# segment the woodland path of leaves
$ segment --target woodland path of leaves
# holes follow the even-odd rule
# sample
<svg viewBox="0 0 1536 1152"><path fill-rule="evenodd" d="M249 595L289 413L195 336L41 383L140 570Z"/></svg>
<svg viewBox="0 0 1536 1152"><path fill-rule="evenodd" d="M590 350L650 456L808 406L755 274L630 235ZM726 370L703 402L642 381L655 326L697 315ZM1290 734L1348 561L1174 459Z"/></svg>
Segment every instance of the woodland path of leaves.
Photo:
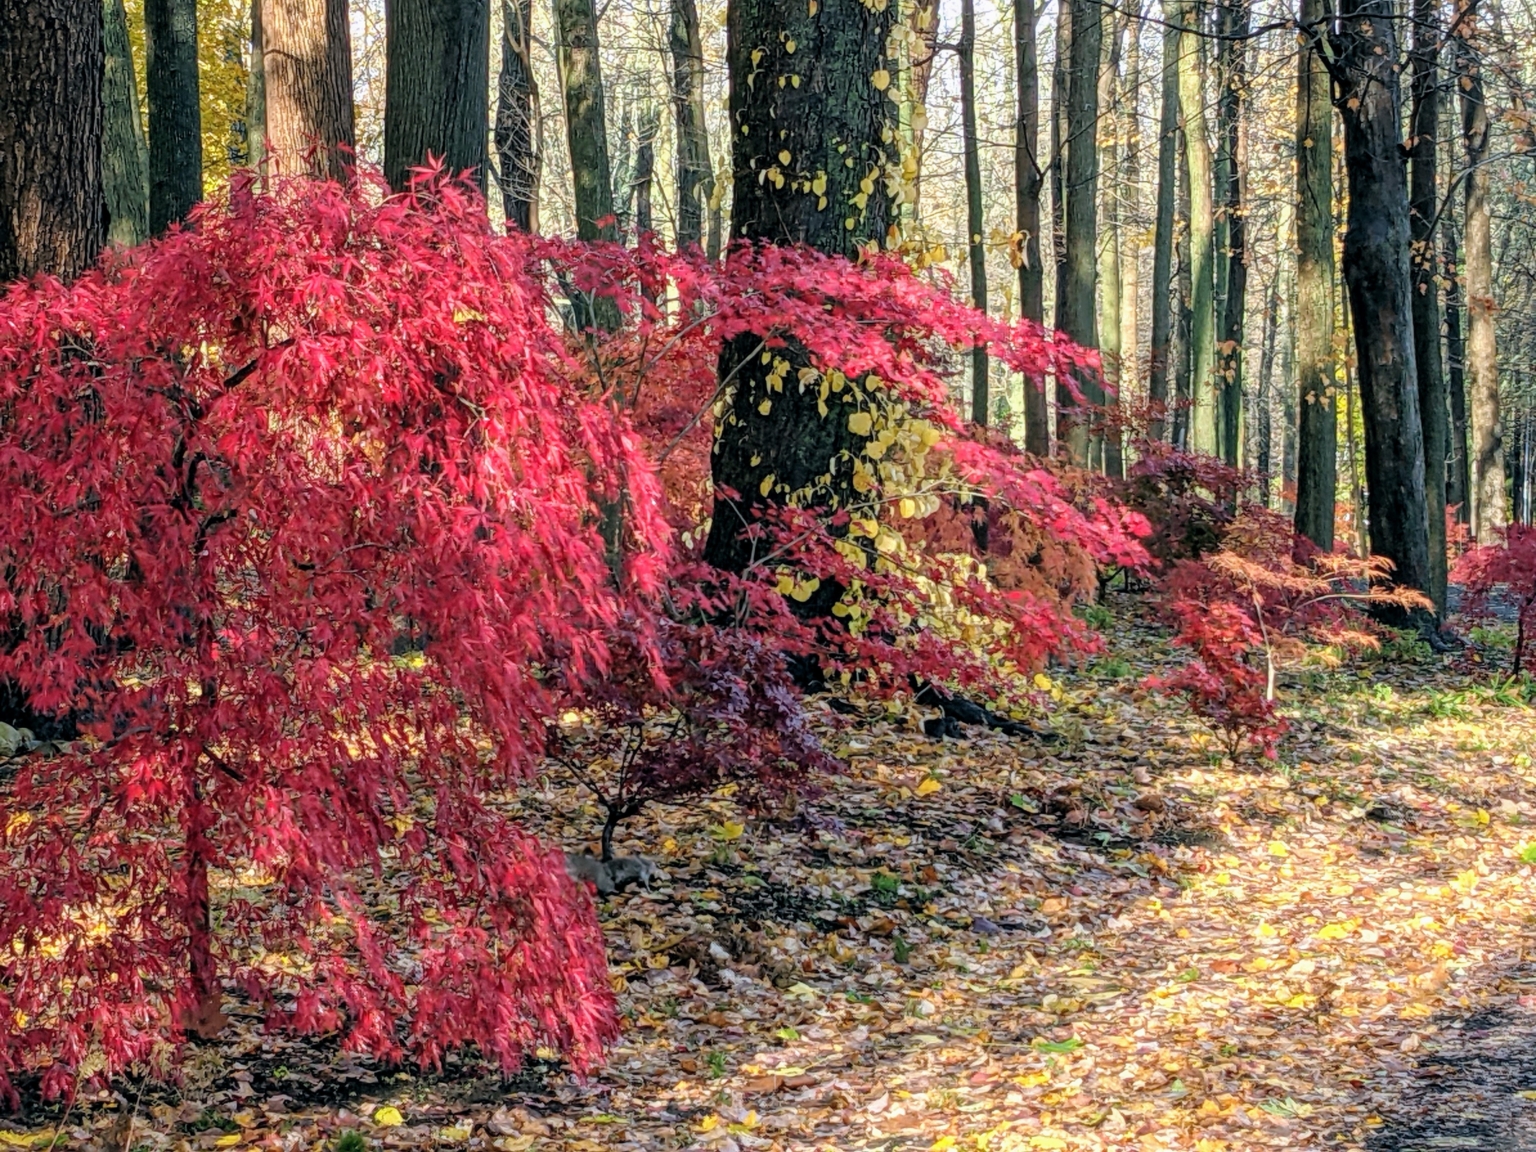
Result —
<svg viewBox="0 0 1536 1152"><path fill-rule="evenodd" d="M0 1144L125 1149L324 1148L353 1128L372 1146L522 1149L1236 1149L1336 1147L1398 1152L1438 1149L1536 1149L1536 907L1523 850L1536 841L1536 714L1515 695L1494 693L1481 651L1297 672L1286 683L1292 726L1278 763L1227 765L1183 713L1139 684L1171 655L1131 598L1103 625L1110 650L1087 670L1057 680L1056 743L993 737L934 744L915 732L919 716L844 719L833 738L853 767L817 800L771 820L745 820L727 797L635 822L624 850L655 856L665 873L652 890L613 898L602 911L627 1031L604 1071L585 1084L540 1065L508 1083L467 1062L430 1077L370 1067L322 1046L269 1037L239 1016L220 1042L196 1050L181 1094L136 1085L63 1118L36 1112L0 1132ZM530 823L574 849L595 825L573 792L553 782L512 802Z"/></svg>

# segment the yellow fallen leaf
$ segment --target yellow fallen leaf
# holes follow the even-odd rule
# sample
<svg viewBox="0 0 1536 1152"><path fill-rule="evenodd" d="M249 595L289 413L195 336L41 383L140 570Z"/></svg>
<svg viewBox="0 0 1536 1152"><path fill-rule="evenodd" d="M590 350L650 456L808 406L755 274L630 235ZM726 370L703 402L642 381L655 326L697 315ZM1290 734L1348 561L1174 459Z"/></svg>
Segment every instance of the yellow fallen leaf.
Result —
<svg viewBox="0 0 1536 1152"><path fill-rule="evenodd" d="M1256 934L1261 938L1270 939L1278 936L1278 931L1272 926L1267 923L1261 923L1256 930Z"/></svg>
<svg viewBox="0 0 1536 1152"><path fill-rule="evenodd" d="M1530 1100L1536 1100L1536 1090L1523 1090L1514 1094L1520 1098Z"/></svg>
<svg viewBox="0 0 1536 1152"><path fill-rule="evenodd" d="M231 1133L220 1137L215 1141L214 1146L217 1148L228 1148L233 1147L241 1143L243 1136L239 1133Z"/></svg>
<svg viewBox="0 0 1536 1152"><path fill-rule="evenodd" d="M701 1132L709 1132L716 1128L720 1122L720 1117L716 1114L712 1113L700 1121L698 1127Z"/></svg>
<svg viewBox="0 0 1536 1152"><path fill-rule="evenodd" d="M1268 851L1270 855L1283 858L1289 856L1290 851L1287 845L1279 840L1269 842Z"/></svg>
<svg viewBox="0 0 1536 1152"><path fill-rule="evenodd" d="M461 1143L469 1140L472 1133L472 1128L464 1126L453 1126L437 1130L434 1134L439 1141L450 1143Z"/></svg>
<svg viewBox="0 0 1536 1152"><path fill-rule="evenodd" d="M942 790L942 785L940 781L931 777L927 777L917 785L915 790L917 795L922 796L927 796Z"/></svg>
<svg viewBox="0 0 1536 1152"><path fill-rule="evenodd" d="M930 1147L930 1152L944 1152L955 1147L956 1143L955 1137L950 1135L946 1135L935 1141Z"/></svg>
<svg viewBox="0 0 1536 1152"><path fill-rule="evenodd" d="M715 838L725 841L733 841L738 839L744 834L745 828L744 824L728 820L714 831Z"/></svg>
<svg viewBox="0 0 1536 1152"><path fill-rule="evenodd" d="M386 1127L400 1126L404 1121L404 1117L397 1107L387 1105L375 1110L372 1119L374 1124Z"/></svg>

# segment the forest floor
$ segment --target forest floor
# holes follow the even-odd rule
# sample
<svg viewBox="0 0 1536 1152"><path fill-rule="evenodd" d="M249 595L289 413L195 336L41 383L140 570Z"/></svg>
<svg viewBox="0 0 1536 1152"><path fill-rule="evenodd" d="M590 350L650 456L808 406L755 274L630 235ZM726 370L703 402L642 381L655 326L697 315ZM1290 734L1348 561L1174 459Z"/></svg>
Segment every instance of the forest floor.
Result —
<svg viewBox="0 0 1536 1152"><path fill-rule="evenodd" d="M1052 681L1054 742L973 732L971 740L928 741L911 715L824 718L851 771L791 816L751 820L726 797L651 813L624 829L622 851L652 856L662 872L650 888L611 897L600 909L626 1030L604 1070L584 1083L543 1062L509 1082L468 1060L431 1075L375 1067L324 1044L270 1036L238 1014L221 1039L195 1049L180 1091L124 1084L112 1098L0 1125L0 1147L320 1149L355 1128L370 1146L523 1149L1174 1149L1349 1148L1380 1152L1536 1149L1536 912L1531 888L1536 858L1536 710L1496 684L1494 648L1435 657L1417 646L1340 668L1299 671L1283 681L1290 728L1278 760L1231 763L1179 706L1144 689L1143 677L1176 659L1136 598L1119 598L1101 621L1108 649L1092 666ZM513 801L529 825L574 851L594 833L596 811L554 778Z"/></svg>

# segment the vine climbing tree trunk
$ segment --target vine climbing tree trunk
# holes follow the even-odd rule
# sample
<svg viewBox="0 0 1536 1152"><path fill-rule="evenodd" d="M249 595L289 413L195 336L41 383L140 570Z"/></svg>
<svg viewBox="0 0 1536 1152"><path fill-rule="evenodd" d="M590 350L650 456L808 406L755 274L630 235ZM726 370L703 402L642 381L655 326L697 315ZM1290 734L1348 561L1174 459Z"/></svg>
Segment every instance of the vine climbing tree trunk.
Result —
<svg viewBox="0 0 1536 1152"><path fill-rule="evenodd" d="M529 234L538 231L539 180L541 167L538 96L531 60L531 0L502 0L502 56L494 134L504 213L509 225Z"/></svg>
<svg viewBox="0 0 1536 1152"><path fill-rule="evenodd" d="M101 0L0 0L0 285L42 272L72 279L95 261L103 242L104 198L101 162L103 120L102 81L104 56Z"/></svg>
<svg viewBox="0 0 1536 1152"><path fill-rule="evenodd" d="M895 207L890 189L900 164L885 141L894 137L891 64L885 51L896 14L896 5L870 6L859 0L822 0L814 9L801 0L733 0L729 6L730 137L733 143L733 234L736 239L808 246L830 253L855 257L862 245L887 243ZM852 481L868 438L849 428L855 389L846 386L830 397L826 414L819 411L819 389L788 386L776 391L768 381L775 365L760 363L761 339L748 335L729 342L720 355L720 376L730 382L711 459L717 500L704 556L716 567L740 573L755 561L757 543L751 531L769 507L792 501L803 506L853 508L862 500ZM828 582L802 606L807 613L826 613L841 592Z"/></svg>

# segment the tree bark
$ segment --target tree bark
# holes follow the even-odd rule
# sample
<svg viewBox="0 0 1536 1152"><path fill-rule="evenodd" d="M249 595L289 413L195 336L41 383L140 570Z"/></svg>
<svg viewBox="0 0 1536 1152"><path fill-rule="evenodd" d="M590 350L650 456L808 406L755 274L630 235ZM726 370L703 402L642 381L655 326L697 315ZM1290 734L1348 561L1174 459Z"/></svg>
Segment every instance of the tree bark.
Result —
<svg viewBox="0 0 1536 1152"><path fill-rule="evenodd" d="M1148 372L1148 396L1156 414L1148 431L1153 441L1166 439L1165 413L1170 401L1169 375L1172 364L1173 304L1176 291L1174 276L1175 223L1179 173L1178 60L1177 3L1163 0L1165 27L1162 38L1162 81L1158 157L1158 178L1154 235L1153 280Z"/></svg>
<svg viewBox="0 0 1536 1152"><path fill-rule="evenodd" d="M1248 0L1224 0L1218 6L1217 27L1224 37L1219 43L1219 76L1218 119L1222 158L1220 163L1224 249L1220 257L1224 266L1221 316L1219 374L1222 455L1230 465L1238 465L1240 458L1243 394L1243 351L1247 281L1245 194L1247 163L1243 123L1247 80L1245 62L1252 13Z"/></svg>
<svg viewBox="0 0 1536 1152"><path fill-rule="evenodd" d="M1177 268L1175 276L1175 323L1173 341L1173 386L1175 405L1173 428L1173 443L1183 450L1191 449L1192 398L1191 305L1193 290L1190 233L1191 197L1186 135L1181 124L1177 139L1177 202L1175 231Z"/></svg>
<svg viewBox="0 0 1536 1152"><path fill-rule="evenodd" d="M1066 127L1066 160L1064 172L1065 218L1065 283L1058 327L1072 340L1084 348L1098 348L1095 292L1099 162L1097 140L1099 105L1098 78L1102 45L1102 11L1096 0L1071 0L1071 26ZM1073 413L1083 402L1092 407L1103 403L1103 389L1098 377L1085 373L1076 381L1083 398L1081 402L1070 396L1058 407L1058 440L1074 463L1083 467L1089 464L1089 421L1081 412Z"/></svg>
<svg viewBox="0 0 1536 1152"><path fill-rule="evenodd" d="M1470 41L1476 34L1479 0L1464 0L1464 17L1459 21L1457 50L1462 109L1462 131L1468 170L1465 181L1464 267L1467 317L1465 372L1468 391L1471 442L1470 465L1473 534L1478 545L1501 543L1508 519L1496 344L1497 302L1493 283L1489 159L1491 144L1490 121L1479 64Z"/></svg>
<svg viewBox="0 0 1536 1152"><path fill-rule="evenodd" d="M854 0L733 0L728 9L728 53L734 200L732 222L736 239L784 244L802 243L828 253L854 257L862 245L885 243L895 213L886 178L898 162L884 142L894 131L887 43L896 15L895 5L873 6ZM818 387L797 388L791 348L787 381L777 388L769 379L774 366L761 364L759 339L749 335L731 341L721 354L720 375L730 382L711 461L717 499L704 557L717 568L740 573L754 561L757 544L750 532L768 508L792 500L804 507L860 508L865 500L854 480L868 438L849 428L848 416L856 410L852 382L827 396L824 415ZM828 582L800 608L810 614L825 614L842 591Z"/></svg>
<svg viewBox="0 0 1536 1152"><path fill-rule="evenodd" d="M1211 154L1202 79L1202 57L1195 4L1190 0L1179 4L1180 35L1179 52L1179 98L1189 178L1190 200L1189 227L1191 292L1190 303L1191 314L1190 333L1192 407L1190 415L1190 446L1193 451L1215 455L1218 451L1217 389L1215 376L1214 249L1214 213Z"/></svg>
<svg viewBox="0 0 1536 1152"><path fill-rule="evenodd" d="M250 168L260 172L265 158L266 113L265 108L265 78L262 51L263 38L262 25L262 0L250 0L249 67L246 80L245 115L247 158Z"/></svg>
<svg viewBox="0 0 1536 1152"><path fill-rule="evenodd" d="M183 221L202 197L202 158L200 92L197 59L198 33L196 0L145 0L144 9L148 112L149 204L149 226L152 234L159 235L176 222Z"/></svg>
<svg viewBox="0 0 1536 1152"><path fill-rule="evenodd" d="M922 185L922 165L926 124L926 98L938 47L938 0L913 0L910 8L909 27L912 34L909 79L913 114L918 117L911 125L911 141L916 167L912 182L912 200L910 208L913 219L917 218L920 212Z"/></svg>
<svg viewBox="0 0 1536 1152"><path fill-rule="evenodd" d="M959 62L962 112L962 137L967 207L968 255L972 305L983 313L988 308L983 203L975 96L975 23L974 0L962 0L962 26L957 53ZM989 364L985 345L978 341L971 354L972 402L971 420L985 426L989 421Z"/></svg>
<svg viewBox="0 0 1536 1152"><path fill-rule="evenodd" d="M1445 282L1445 308L1447 387L1450 411L1450 460L1447 481L1447 504L1453 507L1459 524L1470 524L1470 498L1471 488L1468 446L1468 419L1464 370L1465 354L1463 337L1459 258L1456 231L1452 221L1447 220L1443 226Z"/></svg>
<svg viewBox="0 0 1536 1152"><path fill-rule="evenodd" d="M1448 444L1447 409L1441 350L1439 293L1436 281L1437 254L1434 231L1439 209L1437 169L1438 102L1437 89L1441 29L1438 0L1413 0L1411 28L1411 102L1408 157L1410 165L1410 214L1413 280L1412 313L1419 404L1425 459L1425 487L1430 574L1430 594L1442 619L1446 612L1447 557L1445 523L1445 485Z"/></svg>
<svg viewBox="0 0 1536 1152"><path fill-rule="evenodd" d="M703 51L696 0L672 0L669 41L673 65L672 82L675 124L678 219L676 241L678 249L703 244L705 213L714 190L714 178L710 158L705 116Z"/></svg>
<svg viewBox="0 0 1536 1152"><path fill-rule="evenodd" d="M1016 226L1023 240L1018 273L1022 317L1043 325L1044 315L1040 196L1043 185L1043 171L1039 162L1039 116L1036 11L1033 0L1014 0L1014 52L1018 87L1015 138ZM1024 381L1025 450L1040 457L1050 453L1049 411L1044 383Z"/></svg>
<svg viewBox="0 0 1536 1152"><path fill-rule="evenodd" d="M1120 207L1126 190L1115 185L1120 163L1118 143L1122 133L1123 107L1116 101L1120 82L1120 43L1127 21L1112 25L1098 74L1098 108L1111 111L1105 131L1098 131L1099 170L1112 178L1102 182L1099 191L1102 238L1098 246L1099 314L1098 319L1098 342L1103 368L1104 393L1102 402L1107 410L1119 407L1122 382L1123 335L1121 329L1122 292ZM1101 432L1095 432L1092 441L1093 465L1109 476L1120 477L1123 469L1118 421L1109 418Z"/></svg>
<svg viewBox="0 0 1536 1152"><path fill-rule="evenodd" d="M1067 288L1067 258L1065 214L1066 186L1065 170L1070 136L1068 117L1073 6L1071 0L1058 0L1056 16L1056 56L1052 72L1051 115L1051 161L1050 173L1053 265L1054 274L1053 327L1058 330L1064 329ZM1073 403L1068 389L1057 386L1057 410ZM1058 427L1058 439L1063 439L1063 429Z"/></svg>
<svg viewBox="0 0 1536 1152"><path fill-rule="evenodd" d="M1297 257L1295 335L1298 382L1298 428L1296 446L1296 531L1324 552L1333 551L1337 474L1337 437L1334 326L1335 265L1333 231L1333 113L1331 105L1331 81L1320 52L1329 32L1329 0L1301 0L1299 24L1311 44L1299 54L1296 123L1296 241Z"/></svg>
<svg viewBox="0 0 1536 1152"><path fill-rule="evenodd" d="M564 97L566 135L571 161L578 237L586 241L616 239L615 225L607 220L614 215L603 80L601 75L597 22L592 0L554 0L558 69Z"/></svg>
<svg viewBox="0 0 1536 1152"><path fill-rule="evenodd" d="M509 225L527 233L538 232L539 183L541 166L538 93L531 62L531 0L502 0L502 57L494 135L498 161L498 174L505 216Z"/></svg>
<svg viewBox="0 0 1536 1152"><path fill-rule="evenodd" d="M132 247L148 237L148 204L149 198L148 153L123 0L105 0L103 14L104 71L102 85L103 119L102 168L108 224L107 241Z"/></svg>
<svg viewBox="0 0 1536 1152"><path fill-rule="evenodd" d="M1119 230L1121 296L1121 315L1120 402L1139 392L1140 378L1140 275L1140 254L1144 246L1135 228L1127 221ZM1133 204L1138 203L1141 192L1141 141L1139 106L1141 83L1140 35L1143 23L1140 7L1128 19L1124 89L1121 100L1124 123L1124 143L1119 172L1120 195Z"/></svg>
<svg viewBox="0 0 1536 1152"><path fill-rule="evenodd" d="M390 186L401 192L410 186L413 169L427 165L430 158L440 159L446 172L454 176L466 173L485 192L489 119L489 0L386 0L387 53L384 172Z"/></svg>
<svg viewBox="0 0 1536 1152"><path fill-rule="evenodd" d="M1393 0L1344 0L1338 36L1338 101L1343 120L1349 203L1343 267L1350 298L1364 427L1370 537L1372 551L1393 561L1397 583L1427 592L1431 588L1424 475L1424 452L1412 324L1411 235L1405 165L1401 149L1402 106Z"/></svg>
<svg viewBox="0 0 1536 1152"><path fill-rule="evenodd" d="M0 0L0 285L43 272L71 280L95 261L104 241L105 206L101 160L103 125L102 84L104 61L101 0Z"/></svg>
<svg viewBox="0 0 1536 1152"><path fill-rule="evenodd" d="M1280 275L1278 268L1272 275L1266 295L1256 404L1258 416L1256 468L1261 478L1264 507L1271 507L1273 500L1273 372L1275 363L1280 303L1279 290Z"/></svg>
<svg viewBox="0 0 1536 1152"><path fill-rule="evenodd" d="M260 0L261 55L264 97L264 153L271 170L280 175L300 174L344 180L355 161L355 144L349 15L346 0Z"/></svg>
<svg viewBox="0 0 1536 1152"><path fill-rule="evenodd" d="M640 111L637 123L637 142L634 184L634 222L636 239L654 232L652 198L655 167L655 140L659 130L659 115L653 104L647 102Z"/></svg>

